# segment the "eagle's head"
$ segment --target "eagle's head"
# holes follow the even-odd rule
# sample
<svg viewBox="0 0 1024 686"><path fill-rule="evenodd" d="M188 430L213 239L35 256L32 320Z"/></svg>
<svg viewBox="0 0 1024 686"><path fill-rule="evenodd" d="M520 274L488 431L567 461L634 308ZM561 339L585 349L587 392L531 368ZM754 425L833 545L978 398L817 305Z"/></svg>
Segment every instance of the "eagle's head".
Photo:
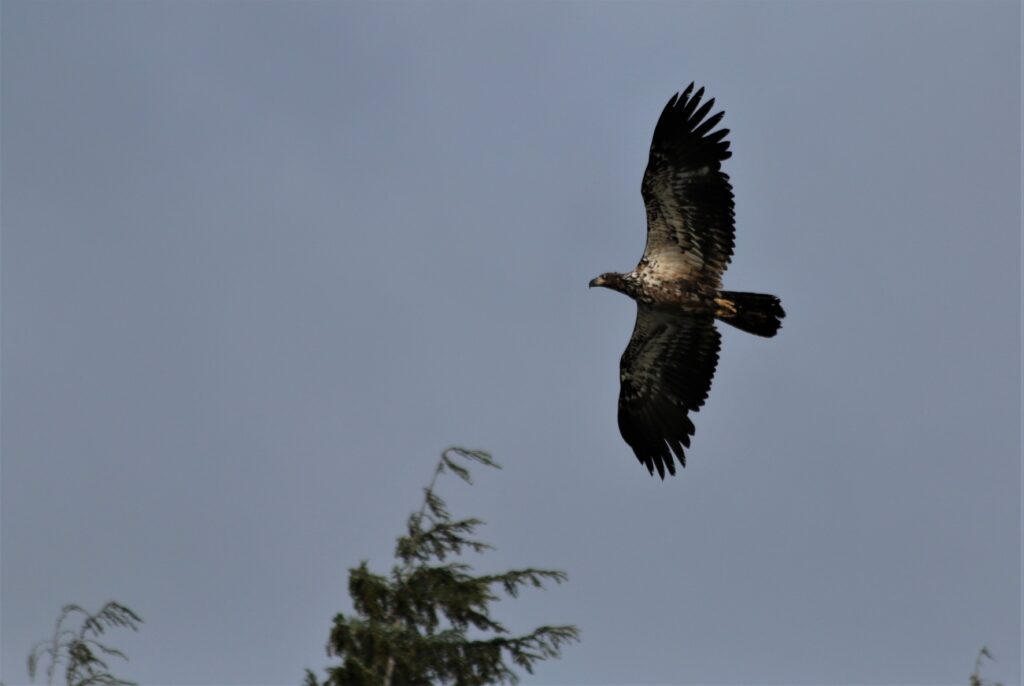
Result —
<svg viewBox="0 0 1024 686"><path fill-rule="evenodd" d="M601 275L590 281L588 286L591 288L596 286L603 287L625 293L628 293L628 286L626 282L628 275L614 272L608 272Z"/></svg>

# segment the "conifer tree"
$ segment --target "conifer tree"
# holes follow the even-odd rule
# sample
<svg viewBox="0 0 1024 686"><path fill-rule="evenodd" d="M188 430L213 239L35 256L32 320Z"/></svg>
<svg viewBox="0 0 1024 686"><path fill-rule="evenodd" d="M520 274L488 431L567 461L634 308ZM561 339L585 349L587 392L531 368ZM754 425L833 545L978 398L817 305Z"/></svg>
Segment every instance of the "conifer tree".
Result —
<svg viewBox="0 0 1024 686"><path fill-rule="evenodd" d="M64 677L66 686L136 686L135 682L120 679L112 674L104 657L116 657L127 660L127 656L119 650L100 641L99 637L108 629L126 627L136 631L142 620L129 608L112 601L107 603L96 614L91 614L80 606L73 604L66 605L61 609L52 638L38 642L30 653L28 659L28 671L30 679L34 680L41 660L49 661L46 668L47 684L53 685L59 665L64 664ZM77 630L66 627L65 622L74 615L84 615L82 622Z"/></svg>
<svg viewBox="0 0 1024 686"><path fill-rule="evenodd" d="M563 583L568 575L560 571L527 568L486 575L474 575L472 567L459 558L465 552L481 553L492 547L473 537L480 519L453 519L435 488L439 477L448 472L471 484L469 469L457 459L501 468L486 452L451 447L443 452L424 495L421 507L408 518L407 532L396 540L395 563L388 577L371 572L365 561L349 571L349 588L355 616L335 615L327 649L329 655L342 658L342 664L328 668L325 686L427 686L433 684L476 685L518 682L514 666L530 672L537 661L560 656L562 645L580 638L576 626L541 626L526 634L514 635L490 614L489 603L500 598L498 590L514 598L526 585L542 589L545 582ZM305 686L320 686L313 672L306 670Z"/></svg>
<svg viewBox="0 0 1024 686"><path fill-rule="evenodd" d="M981 677L981 668L984 659L995 660L987 647L983 646L980 650L974 665L974 670L970 677L969 686L1002 686L1001 682L992 682Z"/></svg>

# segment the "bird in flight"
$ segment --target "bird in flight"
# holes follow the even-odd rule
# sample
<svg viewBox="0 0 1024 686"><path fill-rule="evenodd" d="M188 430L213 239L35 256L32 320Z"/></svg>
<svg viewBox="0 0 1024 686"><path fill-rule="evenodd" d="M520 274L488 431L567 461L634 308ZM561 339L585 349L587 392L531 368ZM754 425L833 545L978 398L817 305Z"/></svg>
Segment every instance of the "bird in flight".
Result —
<svg viewBox="0 0 1024 686"><path fill-rule="evenodd" d="M588 284L618 291L637 301L637 317L633 332L620 361L619 429L638 459L653 475L655 468L661 478L676 472L673 456L685 467L685 452L696 429L688 414L699 409L706 401L718 360L721 338L713 320L718 319L747 332L764 337L775 336L785 315L778 298L772 295L722 290L722 275L732 257L735 235L733 194L728 175L721 170L721 163L732 155L726 129L715 129L725 113L721 111L709 117L714 98L701 105L704 89L695 90L692 84L669 100L656 125L641 188L647 214L647 241L640 263L629 273L604 272Z"/></svg>

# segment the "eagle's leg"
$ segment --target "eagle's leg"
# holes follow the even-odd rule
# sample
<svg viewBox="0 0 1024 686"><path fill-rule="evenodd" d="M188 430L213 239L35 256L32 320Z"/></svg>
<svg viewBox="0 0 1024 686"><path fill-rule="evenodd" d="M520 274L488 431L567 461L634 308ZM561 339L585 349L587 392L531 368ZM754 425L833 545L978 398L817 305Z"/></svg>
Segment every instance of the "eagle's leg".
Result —
<svg viewBox="0 0 1024 686"><path fill-rule="evenodd" d="M736 304L732 301L725 298L717 297L714 300L716 307L715 317L726 318L735 316L737 312Z"/></svg>

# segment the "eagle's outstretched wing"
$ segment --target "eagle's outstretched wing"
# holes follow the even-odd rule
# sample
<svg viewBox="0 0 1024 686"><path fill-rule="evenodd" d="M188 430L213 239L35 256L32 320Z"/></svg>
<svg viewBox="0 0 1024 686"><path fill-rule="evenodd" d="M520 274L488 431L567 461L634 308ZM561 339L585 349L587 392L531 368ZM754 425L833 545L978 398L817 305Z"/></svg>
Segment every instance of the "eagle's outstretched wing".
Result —
<svg viewBox="0 0 1024 686"><path fill-rule="evenodd" d="M729 177L721 171L721 162L731 156L727 139L728 129L713 130L725 113L721 112L705 119L713 106L714 98L701 105L703 87L694 94L692 82L686 90L669 100L656 125L642 187L648 222L648 232L644 258L668 278L701 281L716 289L721 288L721 276L731 258L734 245L734 203Z"/></svg>
<svg viewBox="0 0 1024 686"><path fill-rule="evenodd" d="M639 459L651 473L656 469L663 479L666 471L675 474L672 452L685 467L684 446L688 447L695 428L687 413L701 407L707 397L718 360L720 337L710 314L697 314L638 303L637 319L632 336L620 362L620 391L618 407L618 421L621 434Z"/></svg>

